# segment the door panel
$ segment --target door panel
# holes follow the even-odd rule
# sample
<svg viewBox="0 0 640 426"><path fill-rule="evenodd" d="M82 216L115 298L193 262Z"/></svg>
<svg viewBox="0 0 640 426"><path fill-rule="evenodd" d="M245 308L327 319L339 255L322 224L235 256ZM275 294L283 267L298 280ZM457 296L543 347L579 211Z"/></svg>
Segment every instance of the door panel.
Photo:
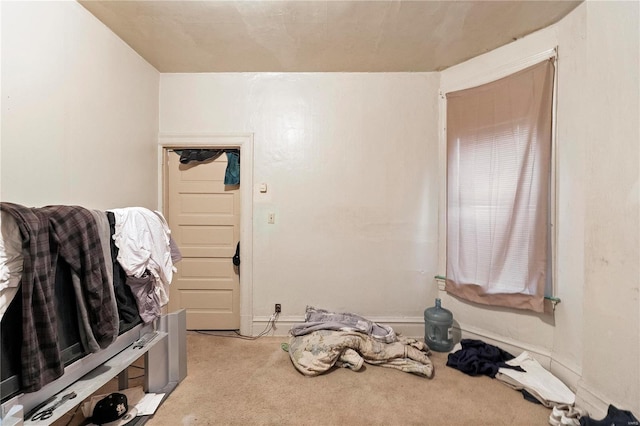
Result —
<svg viewBox="0 0 640 426"><path fill-rule="evenodd" d="M223 312L229 312L229 305L231 304L233 295L230 291L212 291L186 290L182 292L183 302L189 304L189 305L193 311L203 315L212 310L217 310Z"/></svg>
<svg viewBox="0 0 640 426"><path fill-rule="evenodd" d="M237 240L235 233L235 227L231 225L216 226L206 225L183 225L179 229L181 244L180 248L183 256L194 257L232 257L235 252Z"/></svg>
<svg viewBox="0 0 640 426"><path fill-rule="evenodd" d="M234 201L233 194L223 194L181 193L179 200L181 204L181 213L186 216L191 216L196 218L200 215L213 215L228 216L233 215ZM183 185L181 189L194 191L193 184L190 189L188 185Z"/></svg>
<svg viewBox="0 0 640 426"><path fill-rule="evenodd" d="M167 151L165 157L167 180L167 217L174 239L180 248L183 259L176 265L178 269L171 284L169 310L187 309L187 329L227 330L240 328L240 318L239 275L231 260L239 240L240 210L240 192L237 186L225 186L226 155L221 155L216 161L185 165L180 163L178 154Z"/></svg>

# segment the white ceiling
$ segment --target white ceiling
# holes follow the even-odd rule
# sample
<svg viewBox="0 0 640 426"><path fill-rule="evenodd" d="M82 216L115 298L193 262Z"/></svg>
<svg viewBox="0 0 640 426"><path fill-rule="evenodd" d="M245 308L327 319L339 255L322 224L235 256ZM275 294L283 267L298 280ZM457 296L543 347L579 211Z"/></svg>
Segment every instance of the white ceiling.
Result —
<svg viewBox="0 0 640 426"><path fill-rule="evenodd" d="M79 0L79 2L161 72L412 72L441 70L498 47L558 21L582 1L561 0L531 1L463 1L351 0L261 1L125 0Z"/></svg>

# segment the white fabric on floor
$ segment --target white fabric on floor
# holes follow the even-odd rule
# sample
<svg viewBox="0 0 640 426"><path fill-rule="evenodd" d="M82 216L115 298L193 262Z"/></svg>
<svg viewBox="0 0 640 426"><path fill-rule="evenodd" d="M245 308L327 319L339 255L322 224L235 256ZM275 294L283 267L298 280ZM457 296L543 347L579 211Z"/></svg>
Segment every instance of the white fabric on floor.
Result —
<svg viewBox="0 0 640 426"><path fill-rule="evenodd" d="M518 390L525 389L545 406L549 408L561 404L568 404L573 405L575 401L575 395L565 384L539 364L528 352L524 351L517 357L505 363L514 366L519 366L526 371L523 372L507 368L500 368L495 378L501 381L511 387Z"/></svg>

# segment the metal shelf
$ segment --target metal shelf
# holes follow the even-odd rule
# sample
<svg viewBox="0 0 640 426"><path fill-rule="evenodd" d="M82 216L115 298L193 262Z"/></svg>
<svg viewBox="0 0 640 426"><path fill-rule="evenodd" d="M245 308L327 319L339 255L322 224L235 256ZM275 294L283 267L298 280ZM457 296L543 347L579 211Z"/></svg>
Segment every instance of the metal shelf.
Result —
<svg viewBox="0 0 640 426"><path fill-rule="evenodd" d="M159 331L157 335L142 348L134 348L134 344L132 344L67 387L55 395L56 399L39 411L43 410L61 400L63 396L71 392L76 392L76 397L67 401L53 411L53 416L45 420L40 420L32 421L29 419L24 419L24 425L37 425L42 426L51 424L63 416L68 412L93 394L104 385L127 369L131 364L144 355L157 344L167 339L168 333ZM146 365L147 371L149 370L149 365Z"/></svg>

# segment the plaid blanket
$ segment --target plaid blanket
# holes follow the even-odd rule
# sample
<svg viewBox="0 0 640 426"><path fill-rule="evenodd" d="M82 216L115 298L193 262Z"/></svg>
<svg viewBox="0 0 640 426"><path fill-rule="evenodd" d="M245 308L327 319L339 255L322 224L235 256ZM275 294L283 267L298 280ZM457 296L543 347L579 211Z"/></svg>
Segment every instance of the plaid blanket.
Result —
<svg viewBox="0 0 640 426"><path fill-rule="evenodd" d="M24 263L22 281L22 301L23 339L21 349L22 385L25 392L35 391L63 374L63 370L57 336L57 323L54 302L54 283L55 276L49 242L49 224L47 215L44 211L28 208L17 204L2 202L0 208L16 218L23 240L23 253Z"/></svg>
<svg viewBox="0 0 640 426"><path fill-rule="evenodd" d="M82 303L86 309L93 337L101 348L105 348L113 342L118 333L118 324L117 309L113 301L114 295L105 262L103 249L95 219L91 211L79 206L71 206L58 205L44 207L40 209L47 214L50 225L51 240L58 244L51 244L51 254L55 258L60 255L71 268L73 274L80 278L82 294L77 296L78 303Z"/></svg>
<svg viewBox="0 0 640 426"><path fill-rule="evenodd" d="M109 289L110 285L95 219L89 210L75 206L49 206L41 208L30 208L16 204L3 202L0 209L12 215L18 224L23 241L24 266L22 280L22 301L23 339L21 347L21 367L23 392L35 392L64 373L58 340L55 300L55 266L59 255L71 267L72 273L78 276L82 284L82 293L75 298L86 307L93 336L101 347L107 347L118 335L118 321L113 302L113 294Z"/></svg>

